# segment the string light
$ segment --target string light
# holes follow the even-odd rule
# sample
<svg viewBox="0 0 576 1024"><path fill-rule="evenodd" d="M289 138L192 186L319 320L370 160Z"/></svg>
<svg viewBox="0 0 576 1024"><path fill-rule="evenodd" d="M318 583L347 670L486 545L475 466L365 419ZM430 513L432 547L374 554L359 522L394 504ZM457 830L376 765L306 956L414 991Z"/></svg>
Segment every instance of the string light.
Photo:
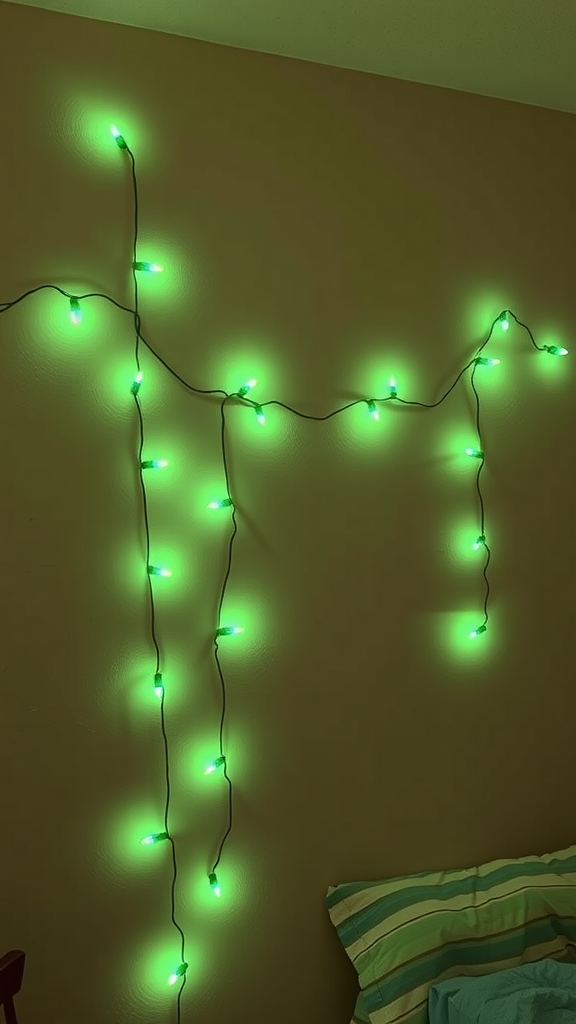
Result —
<svg viewBox="0 0 576 1024"><path fill-rule="evenodd" d="M82 316L79 299L75 297L70 297L70 317L73 324L77 325L81 322Z"/></svg>
<svg viewBox="0 0 576 1024"><path fill-rule="evenodd" d="M256 386L257 382L255 379L251 379L239 389L237 393L238 397L242 398L246 396L250 390Z"/></svg>
<svg viewBox="0 0 576 1024"><path fill-rule="evenodd" d="M163 271L163 267L157 264L148 262L138 261L133 261L133 270L140 272L147 272L158 273Z"/></svg>
<svg viewBox="0 0 576 1024"><path fill-rule="evenodd" d="M180 963L168 980L170 985L182 980L177 999L177 1019L180 1023L180 1000L185 983L188 964L185 958L185 936L176 919L175 892L177 881L176 847L169 831L168 822L171 788L169 746L165 725L164 708L165 694L161 669L161 653L155 629L155 606L151 576L171 576L171 570L149 563L150 544L147 497L143 473L140 477L146 537L146 561L150 610L150 636L156 659L154 690L160 701L159 710L161 731L164 740L166 793L163 830L145 837L140 841L145 846L168 840L172 848L171 920L180 937L181 947ZM134 309L130 310L102 293L92 293L88 296L71 296L57 285L42 285L28 291L14 301L0 304L0 313L6 312L22 299L44 288L53 288L69 300L72 323L78 324L81 318L80 299L100 297L133 315L136 338L135 354L137 371L130 389L133 396L140 429L138 460L141 470L164 468L168 463L164 460L143 460L144 425L139 397L143 376L140 366L140 346L144 345L169 374L191 393L223 396L220 405L222 428L222 463L227 486L228 478L226 450L224 442L225 402L233 396L244 400L257 381L251 378L233 395L221 390L206 391L192 385L171 368L142 336L136 284L134 296ZM484 505L480 483L480 476L484 467L480 418L480 399L475 384L474 374L479 366L495 366L500 361L480 355L489 342L497 322L505 332L512 318L526 331L534 349L558 356L567 356L567 349L553 345L537 345L529 328L508 310L502 310L492 323L487 338L476 356L466 365L439 400L429 403L398 399L396 379L390 377L388 399L396 399L403 405L436 408L447 398L467 369L472 368L470 383L476 399L476 427L480 448L466 448L466 454L479 462L476 482L480 508L480 531L473 549L484 548L486 553L483 570L485 584L484 621L468 635L475 639L487 631L490 588L487 572L491 556L484 529ZM218 638L245 632L241 626L221 626L214 633L214 656L222 687L222 707L220 723L220 754L204 771L208 776L221 767L228 784L228 825L221 840L215 862L208 874L210 887L215 896L220 897L221 891L216 872L226 840L232 828L232 783L227 771L227 761L222 749L222 741L226 701L226 690L218 653ZM136 243L138 235L138 215L136 177L134 156L119 129L112 125L110 130L118 148L125 151L131 162L133 171L135 222L132 257L132 267L135 272L161 273L161 265L136 260ZM228 562L215 621L219 620L232 562L232 549L237 530L234 505L230 496L208 504L211 509L231 507L233 526L228 548ZM305 414L279 401L273 402L297 416L317 421L323 421L365 400L374 419L379 418L375 399L359 399L323 416ZM248 399L260 424L265 424L264 407Z"/></svg>
<svg viewBox="0 0 576 1024"><path fill-rule="evenodd" d="M216 897L220 898L221 894L221 891L215 871L210 872L208 877L210 886L213 893Z"/></svg>
<svg viewBox="0 0 576 1024"><path fill-rule="evenodd" d="M565 356L568 354L568 350L566 348L553 345L543 345L543 349L549 353L555 356Z"/></svg>
<svg viewBox="0 0 576 1024"><path fill-rule="evenodd" d="M173 985L177 982L178 978L185 976L187 970L189 966L187 962L182 962L171 975L168 980L168 985Z"/></svg>
<svg viewBox="0 0 576 1024"><path fill-rule="evenodd" d="M111 128L111 132L119 148L125 150L128 148L125 140L116 126L112 125Z"/></svg>
<svg viewBox="0 0 576 1024"><path fill-rule="evenodd" d="M168 833L164 831L165 832L161 832L148 835L141 840L141 845L152 845L169 839Z"/></svg>

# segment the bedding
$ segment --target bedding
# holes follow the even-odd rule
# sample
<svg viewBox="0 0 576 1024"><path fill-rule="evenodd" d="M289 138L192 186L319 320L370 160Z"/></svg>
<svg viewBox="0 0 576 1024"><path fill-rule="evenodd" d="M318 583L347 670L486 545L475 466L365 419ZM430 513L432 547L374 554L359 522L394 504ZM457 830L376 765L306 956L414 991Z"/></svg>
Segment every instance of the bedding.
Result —
<svg viewBox="0 0 576 1024"><path fill-rule="evenodd" d="M547 959L536 963L510 969L476 979L458 978L431 986L429 999L429 1012L430 1024L544 1024L574 1024L576 1020L576 966Z"/></svg>
<svg viewBox="0 0 576 1024"><path fill-rule="evenodd" d="M565 960L576 953L576 845L547 855L493 861L470 869L423 873L373 882L359 882L330 886L326 898L328 912L343 945L358 974L361 989L352 1020L361 1024L429 1024L428 997L432 984L459 976L478 977L547 958Z"/></svg>

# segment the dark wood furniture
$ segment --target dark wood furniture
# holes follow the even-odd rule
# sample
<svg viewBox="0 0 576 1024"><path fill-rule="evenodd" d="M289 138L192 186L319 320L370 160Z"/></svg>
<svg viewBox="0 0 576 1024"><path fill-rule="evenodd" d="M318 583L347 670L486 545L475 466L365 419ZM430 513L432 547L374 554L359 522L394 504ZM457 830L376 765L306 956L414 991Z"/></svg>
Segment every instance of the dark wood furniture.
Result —
<svg viewBox="0 0 576 1024"><path fill-rule="evenodd" d="M18 950L13 950L0 957L0 1004L3 1008L6 1024L18 1024L14 1001L14 996L21 990L25 960L25 952Z"/></svg>

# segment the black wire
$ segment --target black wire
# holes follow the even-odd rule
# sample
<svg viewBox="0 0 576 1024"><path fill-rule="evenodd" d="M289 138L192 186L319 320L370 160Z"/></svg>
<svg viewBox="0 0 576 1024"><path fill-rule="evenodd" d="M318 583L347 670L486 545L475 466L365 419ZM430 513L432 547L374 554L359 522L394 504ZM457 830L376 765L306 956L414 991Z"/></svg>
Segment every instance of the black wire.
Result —
<svg viewBox="0 0 576 1024"><path fill-rule="evenodd" d="M178 873L176 846L169 827L169 814L171 797L170 754L165 715L165 691L162 685L160 711L161 731L163 742L165 773L164 831L170 844L172 864L172 876L170 893L171 922L180 935L181 964L185 962L185 935L176 918L176 888ZM150 633L156 656L155 675L161 671L161 655L156 632L156 613L152 580L149 570L150 562L150 533L147 496L142 461L145 439L144 422L137 389L133 393L138 418L139 430L138 466L141 488L146 550L146 576L148 584L150 615ZM141 371L140 354L140 344L141 340L140 327L141 320L138 309L138 284L135 266L137 251L139 219L138 189L134 154L126 147L131 163L134 205L133 265L132 269L134 290L135 359L138 373ZM181 1003L182 993L186 983L186 973L184 973L178 991L176 1007L176 1016L177 1024L181 1022Z"/></svg>
<svg viewBox="0 0 576 1024"><path fill-rule="evenodd" d="M230 493L230 483L225 438L225 404L228 398L233 396L226 396L221 403L221 442L222 460L227 498L232 501L232 532L229 540L227 565L219 600L216 621L220 623L223 604L232 566L232 554L234 542L238 529L237 524L235 506ZM214 635L214 656L221 684L222 698L222 703L219 734L219 746L220 756L224 756L223 745L223 734L227 703L227 697L224 677L218 654L219 650L218 634ZM227 760L223 761L223 772L228 784L228 826L220 843L215 861L211 872L215 872L220 861L225 843L231 831L233 823L233 786L227 770Z"/></svg>
<svg viewBox="0 0 576 1024"><path fill-rule="evenodd" d="M227 498L231 501L232 517L232 531L229 542L227 564L217 610L217 621L219 622L232 566L233 547L238 528L235 505L230 492L230 482L226 446L226 432L225 405L228 400L235 399L256 409L274 405L284 409L305 420L324 421L368 400L362 398L352 401L323 416L308 414L277 400L258 404L244 394L229 393L221 389L202 389L191 384L171 367L141 334L141 320L138 309L138 286L136 272L133 267L135 306L131 309L103 293L90 293L75 296L56 285L50 284L41 285L25 292L13 301L0 303L0 313L6 312L28 297L46 288L53 289L69 299L101 298L133 316L135 332L135 360L140 373L140 343L186 389L196 394L224 396L221 405L221 451ZM403 399L394 394L371 400L380 404L393 401L401 405L432 409L441 405L452 392L468 369L472 368L470 380L476 403L476 425L480 450L484 452L481 432L480 411L480 399L474 379L478 358L490 340L495 326L505 315L515 320L527 333L535 350L544 351L544 347L537 344L530 329L509 310L504 310L492 322L487 337L476 353L459 372L450 386L437 401L429 403ZM169 830L169 811L171 794L169 744L165 725L164 692L162 688L161 705L161 728L164 745L166 793L164 825L172 850L171 921L181 936L181 962L185 963L185 935L175 917L175 893L178 870L175 844ZM144 446L144 423L138 394L134 393L140 436L138 455L146 545L146 558L148 567L150 554L150 536L147 498L142 466L142 457ZM224 757L223 734L227 705L226 685L219 657L218 633L214 637L214 654L222 692L222 705L219 734L220 756ZM212 871L216 870L233 823L233 788L224 759L223 772L228 784L228 825L220 843ZM156 632L156 617L153 588L150 575L147 571L150 612L150 633L156 656L156 672L160 672L161 658ZM131 163L134 198L134 231L133 264L135 263L138 232L138 194L134 154L126 147ZM484 539L486 558L483 570L485 589L483 626L488 625L490 586L488 572L492 552ZM482 456L476 478L476 486L480 508L481 536L485 537L485 505L480 483L485 461ZM178 993L177 1012L177 1024L180 1024L182 992L186 983L185 973Z"/></svg>
<svg viewBox="0 0 576 1024"><path fill-rule="evenodd" d="M470 379L471 385L476 401L476 426L479 446L482 456L480 460L476 477L476 487L479 501L481 525L480 534L486 553L486 557L483 569L483 576L485 583L485 591L483 611L485 617L480 627L486 627L489 620L488 606L490 594L490 585L488 575L488 569L491 557L491 550L485 538L485 508L483 495L480 484L480 480L484 465L485 454L481 430L480 415L481 408L479 396L474 379L478 363L474 363Z"/></svg>

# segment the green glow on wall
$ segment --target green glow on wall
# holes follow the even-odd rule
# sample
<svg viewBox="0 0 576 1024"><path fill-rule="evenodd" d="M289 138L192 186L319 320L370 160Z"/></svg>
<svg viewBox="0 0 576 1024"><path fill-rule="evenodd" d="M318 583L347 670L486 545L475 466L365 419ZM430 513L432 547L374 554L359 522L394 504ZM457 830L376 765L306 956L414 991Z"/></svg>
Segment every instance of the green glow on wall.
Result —
<svg viewBox="0 0 576 1024"><path fill-rule="evenodd" d="M271 343L265 340L257 341L253 338L240 336L232 339L224 339L219 349L224 348L225 354L213 368L214 382L209 386L220 387L231 393L236 393L250 381L255 380L255 385L247 392L247 398L255 402L263 402L282 393L282 380L281 373L271 365L270 354Z"/></svg>
<svg viewBox="0 0 576 1024"><path fill-rule="evenodd" d="M479 517L468 516L458 520L451 529L448 542L450 556L453 561L467 567L475 566L480 567L484 564L486 553L485 548L474 546L480 536L479 523ZM491 531L490 537L486 537L491 548L495 538Z"/></svg>
<svg viewBox="0 0 576 1024"><path fill-rule="evenodd" d="M492 604L490 612L490 621L487 631L475 639L470 639L470 634L481 625L484 616L482 607L484 595L479 588L477 605L470 607L464 611L439 613L432 615L433 642L443 661L448 658L456 665L481 668L483 672L501 645L497 622L497 617ZM482 558L482 551L476 553Z"/></svg>
<svg viewBox="0 0 576 1024"><path fill-rule="evenodd" d="M464 305L458 309L465 309L464 315L460 314L462 321L461 330L464 339L478 338L480 344L486 338L487 326L491 324L498 310L510 309L511 296L503 293L500 287L494 287L479 294L477 292L469 297L468 302L464 297ZM503 359L504 349L497 351L501 344L508 346L510 342L510 337L513 332L519 330L511 319L508 331L504 331L499 324L495 325L491 340L483 354ZM511 308L515 308L512 301Z"/></svg>
<svg viewBox="0 0 576 1024"><path fill-rule="evenodd" d="M138 875L145 879L150 872L162 872L166 862L167 844L160 842L151 846L141 844L143 837L160 832L164 829L163 813L164 809L162 801L156 806L151 797L147 796L146 801L135 802L133 798L127 802L124 795L124 806L117 805L107 818L104 827L99 829L102 851L101 864L117 885L119 877L123 885L124 876Z"/></svg>
<svg viewBox="0 0 576 1024"><path fill-rule="evenodd" d="M567 381L567 365L570 357L555 356L546 351L542 352L535 352L531 361L531 370L540 383L550 384L556 386L559 380ZM554 346L560 349L565 348L564 340L558 333L547 332L542 338L540 344Z"/></svg>
<svg viewBox="0 0 576 1024"><path fill-rule="evenodd" d="M156 528L151 542L150 565L160 567L167 567L172 575L166 578L155 576L151 577L155 595L166 609L177 602L182 602L193 594L197 594L201 586L190 545L183 547L178 544L163 541L161 531ZM116 552L114 557L115 569L121 584L124 584L125 593L135 599L143 600L146 592L147 582L146 564L142 560L141 546L136 539Z"/></svg>
<svg viewBox="0 0 576 1024"><path fill-rule="evenodd" d="M148 166L158 167L158 158L141 114L141 108L119 108L117 101L111 106L105 101L94 101L93 96L86 97L76 94L73 103L62 104L62 109L68 119L68 123L65 127L67 148L78 149L84 161L88 157L92 166L98 167L98 174L103 164L117 179L119 154L116 144L111 134L111 124L116 126L133 152L137 152L139 162L144 158Z"/></svg>
<svg viewBox="0 0 576 1024"><path fill-rule="evenodd" d="M81 318L79 323L73 323L71 317L70 300L55 289L46 289L30 298L27 313L30 319L30 331L38 348L42 347L42 355L60 353L69 359L71 354L77 354L85 361L87 355L91 356L97 352L103 359L103 348L102 343L103 331L113 337L118 334L117 313L111 304L102 299L88 299L80 302ZM69 279L60 284L63 290L76 297L92 290L77 280ZM133 358L130 366L133 371ZM127 362L131 362L128 355Z"/></svg>
<svg viewBox="0 0 576 1024"><path fill-rule="evenodd" d="M131 991L137 991L141 1000L147 1005L157 1006L161 1012L166 1012L166 999L175 999L181 984L179 977L171 990L169 980L181 965L178 943L174 941L174 934L166 931L165 941L159 942L157 933L142 940L141 946L133 951L133 956L125 965L125 982ZM198 978L204 976L208 965L200 963L200 959L187 937L186 946L186 961L188 965L186 972L186 993L190 993L190 988L198 983ZM219 902L212 897L213 904Z"/></svg>
<svg viewBox="0 0 576 1024"><path fill-rule="evenodd" d="M112 716L117 708L121 690L121 698L126 707L133 728L139 724L147 731L151 722L158 723L159 701L155 691L153 652L148 643L143 641L137 651L131 650L130 655L122 651L122 657L114 668L111 677L117 680L117 685L108 686L106 697L107 712ZM184 709L194 677L194 671L189 662L178 646L171 645L162 661L162 684L164 688L166 705L172 713Z"/></svg>

